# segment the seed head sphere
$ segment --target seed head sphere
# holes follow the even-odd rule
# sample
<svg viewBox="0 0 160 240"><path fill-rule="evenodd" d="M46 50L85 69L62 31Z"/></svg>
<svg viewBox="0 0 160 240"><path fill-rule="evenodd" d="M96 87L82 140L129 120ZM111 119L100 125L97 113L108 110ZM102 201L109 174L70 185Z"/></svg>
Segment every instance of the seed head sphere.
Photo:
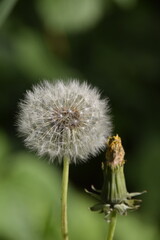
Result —
<svg viewBox="0 0 160 240"><path fill-rule="evenodd" d="M32 91L27 91L24 100L20 102L20 109L18 119L18 129L20 134L24 137L25 145L32 150L36 151L39 156L43 156L48 155L51 162L57 160L60 164L64 156L70 157L70 162L77 163L81 161L85 161L89 158L87 157L96 155L99 151L105 147L106 138L111 134L111 124L107 99L101 100L97 88L93 88L85 82L81 83L76 80L72 80L65 82L59 80L55 82L42 81L43 82L33 87Z"/></svg>

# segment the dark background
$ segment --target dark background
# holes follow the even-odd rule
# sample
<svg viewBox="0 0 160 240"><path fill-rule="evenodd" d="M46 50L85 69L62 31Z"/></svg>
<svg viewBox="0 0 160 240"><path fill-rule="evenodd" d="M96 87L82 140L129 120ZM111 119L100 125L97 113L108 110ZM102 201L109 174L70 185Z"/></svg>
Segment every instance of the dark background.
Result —
<svg viewBox="0 0 160 240"><path fill-rule="evenodd" d="M160 100L160 6L159 1L117 0L84 0L78 1L74 0L44 1L40 0L27 1L19 0L3 23L0 16L0 152L0 240L60 239L59 209L60 205L60 184L61 168L56 165L48 165L46 160L39 160L24 147L22 141L17 135L15 124L16 120L17 104L27 89L44 79L52 80L74 78L87 81L101 90L103 97L109 96L114 128L113 134L119 134L122 139L126 155L125 175L129 192L146 190L149 192L142 196L143 202L139 211L119 218L115 240L136 239L154 240L158 239L159 232L160 212L159 208L160 198L159 188L160 174L160 112L159 108ZM102 216L95 213L90 213L87 209L94 201L84 194L84 188L90 189L90 185L94 184L97 188L101 188L102 180L101 163L104 159L104 153L82 165L70 166L70 188L69 199L70 233L73 240L86 239L104 239L105 229L105 223ZM3 0L0 4L0 13L2 13L2 3L7 2Z"/></svg>

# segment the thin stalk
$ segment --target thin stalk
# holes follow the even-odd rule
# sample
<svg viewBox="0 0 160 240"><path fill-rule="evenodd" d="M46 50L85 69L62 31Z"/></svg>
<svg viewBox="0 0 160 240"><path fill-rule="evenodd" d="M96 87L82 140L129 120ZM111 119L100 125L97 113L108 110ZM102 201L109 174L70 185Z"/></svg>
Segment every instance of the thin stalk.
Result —
<svg viewBox="0 0 160 240"><path fill-rule="evenodd" d="M116 211L113 211L111 214L111 219L109 225L108 233L107 238L107 240L113 240L113 238L115 230L116 225L117 215Z"/></svg>
<svg viewBox="0 0 160 240"><path fill-rule="evenodd" d="M62 238L64 240L69 240L68 233L68 228L67 211L67 201L68 185L69 168L69 164L70 160L69 158L65 156L63 160L63 167L62 184L62 189L61 206L61 222Z"/></svg>
<svg viewBox="0 0 160 240"><path fill-rule="evenodd" d="M19 0L3 0L2 2L1 0L0 7L0 27L1 27L11 12L13 8L17 2Z"/></svg>

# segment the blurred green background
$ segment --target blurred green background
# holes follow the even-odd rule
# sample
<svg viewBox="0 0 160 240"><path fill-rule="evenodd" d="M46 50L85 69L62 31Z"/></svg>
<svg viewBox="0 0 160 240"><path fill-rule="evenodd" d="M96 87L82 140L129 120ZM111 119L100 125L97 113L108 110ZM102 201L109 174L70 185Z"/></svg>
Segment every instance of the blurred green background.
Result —
<svg viewBox="0 0 160 240"><path fill-rule="evenodd" d="M142 195L143 203L139 211L130 214L126 217L119 217L116 231L115 240L159 240L160 212L159 208L160 198L159 186L160 178L160 106L160 17L159 13L160 7L160 2L156 0L150 1L128 0L36 0L29 1L1 0L0 5L0 114L1 118L0 127L0 240L60 240L60 203L61 181L61 168L56 165L49 165L45 159L38 159L35 155L24 148L22 140L18 138L15 125L18 101L31 86L43 79L74 78L86 80L90 83L99 87L102 91L102 96L109 96L114 125L114 134L118 133L122 138L127 160L125 168L128 190L129 192L147 190L148 194ZM107 229L107 224L103 219L102 215L90 212L87 208L96 202L84 193L84 188L90 189L90 185L100 188L102 184L101 162L104 158L104 152L96 158L91 159L88 163L83 165L71 166L70 175L69 202L69 223L71 240L91 239L96 240L104 239Z"/></svg>

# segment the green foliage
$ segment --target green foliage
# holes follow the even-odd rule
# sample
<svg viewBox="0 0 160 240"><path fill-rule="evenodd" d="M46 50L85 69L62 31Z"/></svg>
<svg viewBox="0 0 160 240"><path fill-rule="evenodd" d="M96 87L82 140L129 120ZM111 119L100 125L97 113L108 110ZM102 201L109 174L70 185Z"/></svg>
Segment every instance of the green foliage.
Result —
<svg viewBox="0 0 160 240"><path fill-rule="evenodd" d="M23 29L23 31L19 32L18 37L17 34L13 37L13 41L12 42L15 53L15 63L17 67L18 68L24 72L30 77L39 78L43 76L49 78L55 78L59 77L59 73L61 73L61 77L65 77L66 75L70 75L75 72L73 71L68 67L55 55L50 53L49 48L48 50L45 44L45 43L41 38L39 34L35 32L30 29ZM24 61L20 60L25 56Z"/></svg>
<svg viewBox="0 0 160 240"><path fill-rule="evenodd" d="M37 7L40 15L43 21L46 25L48 27L52 30L62 31L68 32L72 32L83 31L93 26L100 20L103 15L104 11L104 7L105 5L103 0L80 0L82 1L74 0L54 0L56 1L48 0L44 1L42 0L38 0L37 3Z"/></svg>
<svg viewBox="0 0 160 240"><path fill-rule="evenodd" d="M123 216L119 217L116 232L116 239L119 240L123 239L124 240L128 240L126 239L133 240L138 239L151 240L158 239L158 236L159 234L154 225L150 225L145 219L145 221L137 214L132 213L128 216L124 217Z"/></svg>
<svg viewBox="0 0 160 240"><path fill-rule="evenodd" d="M1 27L9 15L17 1L18 0L2 0L0 4L0 27Z"/></svg>
<svg viewBox="0 0 160 240"><path fill-rule="evenodd" d="M36 159L32 155L23 153L19 153L6 156L5 161L1 167L0 190L0 210L1 214L0 221L0 236L2 236L6 239L22 239L44 239L43 236L48 234L50 230L50 234L54 236L58 239L59 231L57 222L59 221L59 205L60 183L58 173L42 162L41 162ZM50 228L50 224L52 224L52 228Z"/></svg>
<svg viewBox="0 0 160 240"><path fill-rule="evenodd" d="M135 7L138 1L139 0L113 0L116 4L125 9L128 8L126 9L130 8Z"/></svg>

